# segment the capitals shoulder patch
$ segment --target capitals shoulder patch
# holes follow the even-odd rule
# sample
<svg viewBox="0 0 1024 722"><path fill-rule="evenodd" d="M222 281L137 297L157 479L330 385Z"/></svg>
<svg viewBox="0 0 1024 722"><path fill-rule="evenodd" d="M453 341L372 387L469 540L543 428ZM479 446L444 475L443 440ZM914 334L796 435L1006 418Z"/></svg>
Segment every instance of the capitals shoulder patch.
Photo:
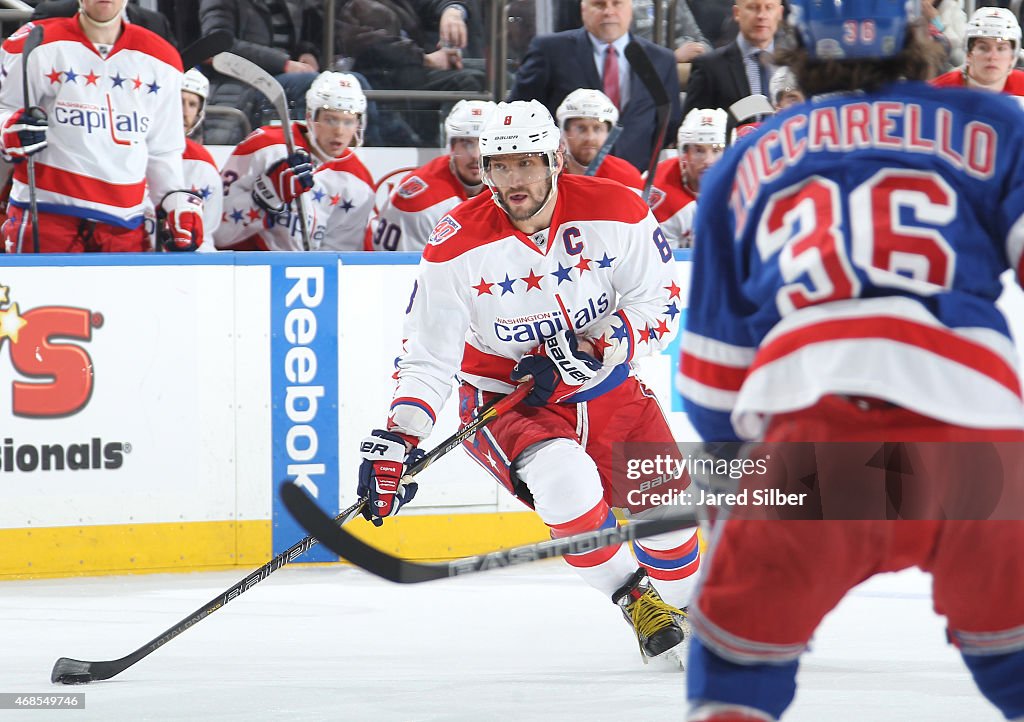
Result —
<svg viewBox="0 0 1024 722"><path fill-rule="evenodd" d="M420 194L427 189L428 184L417 176L413 175L406 179L399 187L396 192L398 196L404 199L410 199Z"/></svg>
<svg viewBox="0 0 1024 722"><path fill-rule="evenodd" d="M449 215L445 215L437 224L426 242L430 245L436 245L441 243L453 236L461 229L461 225Z"/></svg>

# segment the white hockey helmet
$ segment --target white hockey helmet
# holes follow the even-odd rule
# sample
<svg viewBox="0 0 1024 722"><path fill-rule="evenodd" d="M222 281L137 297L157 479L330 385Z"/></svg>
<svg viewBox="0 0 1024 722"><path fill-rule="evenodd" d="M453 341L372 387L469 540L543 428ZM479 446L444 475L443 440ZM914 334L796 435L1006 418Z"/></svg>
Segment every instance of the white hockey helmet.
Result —
<svg viewBox="0 0 1024 722"><path fill-rule="evenodd" d="M575 118L592 118L608 124L609 130L617 123L619 116L618 110L609 98L602 92L596 89L580 88L569 93L556 110L556 116L560 129L564 131L568 120Z"/></svg>
<svg viewBox="0 0 1024 722"><path fill-rule="evenodd" d="M497 185L490 172L490 160L496 156L514 154L541 154L545 156L548 177L553 181L545 200L534 215L540 213L557 194L557 172L562 168L555 158L562 145L560 132L546 107L536 99L498 103L492 115L488 118L480 135L479 144L483 168L482 179L491 189L494 202L507 213L509 212L499 197Z"/></svg>
<svg viewBox="0 0 1024 722"><path fill-rule="evenodd" d="M965 34L965 46L969 48L973 39L980 38L994 38L1000 40L1013 41L1015 51L1021 49L1021 27L1014 13L1008 9L1000 7L982 7L975 11L966 25Z"/></svg>
<svg viewBox="0 0 1024 722"><path fill-rule="evenodd" d="M307 123L315 121L318 110L330 110L347 112L359 117L359 127L356 133L354 145L358 146L362 144L366 126L367 99L357 78L352 74L330 71L326 71L315 77L306 94L306 115ZM315 134L311 134L312 142L316 145Z"/></svg>
<svg viewBox="0 0 1024 722"><path fill-rule="evenodd" d="M526 153L552 153L558 150L560 145L560 132L546 107L539 100L503 102L498 103L494 111L485 123L479 139L482 159L503 154Z"/></svg>
<svg viewBox="0 0 1024 722"><path fill-rule="evenodd" d="M199 128L203 121L205 116L205 108L209 92L209 80L196 68L191 68L183 74L181 85L181 91L192 93L200 98L200 103L199 110L192 125L186 132L186 136L191 136Z"/></svg>
<svg viewBox="0 0 1024 722"><path fill-rule="evenodd" d="M452 109L445 120L445 146L449 146L452 140L456 138L479 138L484 125L496 107L496 103L492 101L460 100Z"/></svg>
<svg viewBox="0 0 1024 722"><path fill-rule="evenodd" d="M772 76L769 83L769 100L773 106L777 107L781 95L788 92L800 91L795 76L792 71L788 66L782 66L777 69Z"/></svg>
<svg viewBox="0 0 1024 722"><path fill-rule="evenodd" d="M184 73L180 89L184 92L190 92L200 97L203 101L204 106L209 93L209 80L196 68L191 68Z"/></svg>
<svg viewBox="0 0 1024 722"><path fill-rule="evenodd" d="M680 152L689 144L707 144L724 146L726 142L726 128L728 120L728 115L726 111L720 108L712 109L694 109L689 112L680 126L677 137L677 145Z"/></svg>

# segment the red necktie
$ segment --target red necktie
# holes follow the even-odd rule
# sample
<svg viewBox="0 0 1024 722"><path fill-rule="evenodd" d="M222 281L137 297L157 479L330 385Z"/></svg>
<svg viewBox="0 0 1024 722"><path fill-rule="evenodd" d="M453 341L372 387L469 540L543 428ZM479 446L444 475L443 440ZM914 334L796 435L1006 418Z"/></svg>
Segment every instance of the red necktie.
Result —
<svg viewBox="0 0 1024 722"><path fill-rule="evenodd" d="M615 46L609 45L605 57L603 73L603 91L618 109L620 106L620 92L619 67Z"/></svg>

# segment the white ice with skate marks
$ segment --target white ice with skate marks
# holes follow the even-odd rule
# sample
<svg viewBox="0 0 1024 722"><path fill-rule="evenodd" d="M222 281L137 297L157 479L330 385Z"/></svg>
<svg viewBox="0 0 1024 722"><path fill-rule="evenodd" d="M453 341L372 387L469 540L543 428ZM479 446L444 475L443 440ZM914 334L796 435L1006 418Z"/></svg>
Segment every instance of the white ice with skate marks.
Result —
<svg viewBox="0 0 1024 722"><path fill-rule="evenodd" d="M374 722L457 720L605 720L682 721L685 707L685 674L660 673L640 662L635 639L617 607L581 582L558 561L414 586L393 585L346 566L292 567L283 569L112 680L75 687L50 685L49 672L58 656L104 661L128 654L240 579L245 571L176 575L109 577L0 583L0 692L85 692L86 710L37 712L31 720L370 720ZM826 620L802 666L798 696L785 720L808 722L904 722L908 720L993 722L1000 717L977 693L955 650L944 643L943 622L931 609L929 577L912 571L877 578L856 589ZM0 712L0 719L23 717L19 712Z"/></svg>

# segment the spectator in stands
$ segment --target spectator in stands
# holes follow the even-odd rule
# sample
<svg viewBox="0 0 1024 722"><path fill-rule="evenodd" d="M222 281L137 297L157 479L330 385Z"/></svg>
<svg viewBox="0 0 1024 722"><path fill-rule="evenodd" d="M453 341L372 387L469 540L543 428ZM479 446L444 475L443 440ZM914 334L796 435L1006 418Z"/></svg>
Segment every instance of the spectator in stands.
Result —
<svg viewBox="0 0 1024 722"><path fill-rule="evenodd" d="M368 230L373 251L407 251L422 252L431 232L444 215L463 201L476 196L484 189L478 140L483 126L496 106L492 101L462 101L457 103L447 117L445 123L446 144L449 152L408 173L390 195Z"/></svg>
<svg viewBox="0 0 1024 722"><path fill-rule="evenodd" d="M1013 13L1008 9L997 7L983 7L975 11L965 29L966 57L965 64L934 79L931 84L942 87L965 87L1000 92L1017 96L1024 96L1024 72L1014 68L1021 46L1021 27Z"/></svg>
<svg viewBox="0 0 1024 722"><path fill-rule="evenodd" d="M238 250L361 250L374 199L372 177L350 148L361 144L365 129L367 101L357 79L348 73L326 72L319 75L308 90L306 102L306 122L283 126L265 126L256 130L234 150L221 172L226 190L223 221L215 236L217 247ZM295 208L305 214L310 243L305 249L304 228ZM288 154L284 133L292 132L296 153Z"/></svg>
<svg viewBox="0 0 1024 722"><path fill-rule="evenodd" d="M562 173L584 175L595 160L613 128L618 121L619 113L609 98L598 90L582 88L574 91L565 98L557 110L556 117L563 137L565 165ZM633 188L643 189L643 180L638 170L626 161L611 155L606 155L591 175L611 179Z"/></svg>
<svg viewBox="0 0 1024 722"><path fill-rule="evenodd" d="M694 109L688 113L680 127L677 139L679 158L669 158L658 164L648 202L671 247L690 248L694 243L693 224L703 175L720 159L725 149L726 139L727 113L720 109Z"/></svg>
<svg viewBox="0 0 1024 722"><path fill-rule="evenodd" d="M702 32L686 0L678 0L675 5L675 15L669 22L669 36L672 40L677 63L688 63L695 57L712 48ZM654 4L661 0L633 0L634 10L632 32L653 42L659 41L654 35L654 21L655 11Z"/></svg>
<svg viewBox="0 0 1024 722"><path fill-rule="evenodd" d="M624 130L612 150L613 154L628 161L641 171L645 170L651 154L656 128L656 107L652 97L631 67L623 52L631 40L635 40L649 57L671 101L670 118L667 138L673 136L680 122L679 87L675 57L671 51L629 33L632 16L632 0L580 0L583 28L534 37L517 73L510 100L538 99L554 114L567 95L578 88L601 89L617 107Z"/></svg>
<svg viewBox="0 0 1024 722"><path fill-rule="evenodd" d="M734 41L708 54L694 59L683 110L685 115L695 108L720 108L727 111L737 101L754 94L768 95L770 78L775 70L772 55L775 49L775 37L782 17L783 7L780 0L735 0L732 13L739 27L739 34Z"/></svg>
<svg viewBox="0 0 1024 722"><path fill-rule="evenodd" d="M463 57L470 37L467 25L469 15L466 5L452 0L348 0L338 10L336 28L342 54L352 60L352 69L364 75L373 87L379 89L408 89L465 92L482 92L487 85L483 59ZM406 119L425 143L438 145L438 118L429 112L408 113Z"/></svg>
<svg viewBox="0 0 1024 722"><path fill-rule="evenodd" d="M170 43L173 47L178 47L175 35L167 18L162 13L144 8L129 2L124 6L124 13L128 22L139 25L155 33ZM57 17L72 17L79 11L79 0L45 0L36 6L31 16L31 20L36 20Z"/></svg>
<svg viewBox="0 0 1024 722"><path fill-rule="evenodd" d="M936 32L940 33L948 44L949 48L949 63L953 66L961 66L965 60L964 42L967 18L959 0L921 0L922 15Z"/></svg>
<svg viewBox="0 0 1024 722"><path fill-rule="evenodd" d="M203 239L202 201L184 187L181 157L184 148L180 91L182 72L178 53L164 40L139 25L123 22L123 2L81 1L81 10L73 17L37 21L46 31L43 42L30 57L27 76L32 103L44 112L26 112L21 82L4 82L0 88L0 139L5 157L21 161L34 154L40 230L39 239L41 252L144 251L150 243L142 222L148 199L167 214L168 250L194 250ZM19 162L15 171L8 219L1 231L9 252L31 239L27 163ZM22 47L30 28L26 26L5 40L0 57L3 77L10 80L22 78ZM32 250L31 240L23 249Z"/></svg>
<svg viewBox="0 0 1024 722"><path fill-rule="evenodd" d="M304 94L319 70L318 49L321 38L318 10L302 0L201 0L199 10L201 33L207 34L217 30L226 30L235 37L232 52L253 62L278 79L289 93ZM212 70L206 70L211 82L210 103L238 108L252 116L258 97L244 84L219 74ZM207 141L218 144L234 142L230 128L208 122Z"/></svg>
<svg viewBox="0 0 1024 722"><path fill-rule="evenodd" d="M690 64L694 58L712 49L698 25L687 0L676 0L674 17L669 21L669 34L677 63L685 66L685 73L681 72L681 80L689 75ZM659 39L654 37L654 4L662 0L634 0L634 16L632 30L636 35L660 44Z"/></svg>
<svg viewBox="0 0 1024 722"><path fill-rule="evenodd" d="M690 7L698 26L713 48L721 47L733 41L737 33L736 24L732 17L733 0L696 0Z"/></svg>
<svg viewBox="0 0 1024 722"><path fill-rule="evenodd" d="M777 113L793 105L804 102L807 98L797 84L795 76L789 66L784 66L777 69L771 78L769 86L770 90L769 100Z"/></svg>

